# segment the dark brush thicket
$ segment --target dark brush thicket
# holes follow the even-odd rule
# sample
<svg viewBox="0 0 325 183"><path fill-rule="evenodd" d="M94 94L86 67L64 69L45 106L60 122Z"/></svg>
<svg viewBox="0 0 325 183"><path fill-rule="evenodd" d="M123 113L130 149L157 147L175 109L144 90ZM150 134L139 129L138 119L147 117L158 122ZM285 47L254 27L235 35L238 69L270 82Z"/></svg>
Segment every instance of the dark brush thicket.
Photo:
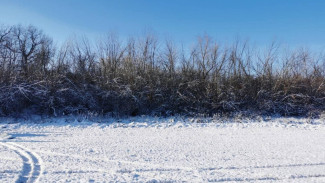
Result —
<svg viewBox="0 0 325 183"><path fill-rule="evenodd" d="M232 46L221 46L208 36L199 37L190 50L179 47L171 40L159 42L156 37L149 35L122 41L112 34L94 44L84 38L71 40L59 48L54 45L51 39L34 26L0 26L0 115L5 116L18 114L26 112L42 114L57 115L83 113L121 115L170 115L181 114L190 115L203 114L207 115L222 114L228 114L241 111L248 111L261 114L300 115L317 114L324 110L325 94L325 87L324 56L310 53L307 49L302 49L282 52L279 46L272 44L269 49L260 52L250 48L247 42L236 41Z"/></svg>

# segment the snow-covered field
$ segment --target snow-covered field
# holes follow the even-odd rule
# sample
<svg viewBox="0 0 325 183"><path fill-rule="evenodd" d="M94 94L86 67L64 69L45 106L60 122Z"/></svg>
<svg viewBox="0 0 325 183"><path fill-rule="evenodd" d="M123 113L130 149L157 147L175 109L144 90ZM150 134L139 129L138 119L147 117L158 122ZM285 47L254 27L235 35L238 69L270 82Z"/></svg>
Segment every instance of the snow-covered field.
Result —
<svg viewBox="0 0 325 183"><path fill-rule="evenodd" d="M44 119L38 119L22 121L10 119L1 119L0 128L0 182L121 182L222 182L233 181L256 182L325 182L325 120L313 120L289 118L280 118L265 120L223 120L170 118L166 119L152 118L133 118L121 120L103 119L89 121L85 120L79 120L72 118Z"/></svg>

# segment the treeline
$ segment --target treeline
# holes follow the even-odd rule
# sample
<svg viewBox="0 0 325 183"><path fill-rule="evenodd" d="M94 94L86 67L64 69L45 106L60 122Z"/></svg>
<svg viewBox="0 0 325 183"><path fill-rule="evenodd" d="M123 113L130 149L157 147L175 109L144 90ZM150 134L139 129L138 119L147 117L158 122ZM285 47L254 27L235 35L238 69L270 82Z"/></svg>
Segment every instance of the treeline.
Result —
<svg viewBox="0 0 325 183"><path fill-rule="evenodd" d="M185 48L170 40L160 41L154 36L149 34L138 38L130 38L126 41L119 40L118 36L111 34L95 43L85 38L71 40L59 47L54 45L52 39L47 36L40 30L32 26L0 26L0 116L16 115L25 112L52 115L78 114L110 114L115 116L126 115L174 115L178 114L193 115L202 114L206 115L223 114L230 114L234 112L245 111L262 114L296 115L317 115L325 109L325 88L324 84L325 74L324 55L312 53L306 49L299 49L292 51L285 51L276 44L271 44L269 49L261 51L250 47L247 42L236 41L230 46L222 46L208 36L199 37L191 48Z"/></svg>

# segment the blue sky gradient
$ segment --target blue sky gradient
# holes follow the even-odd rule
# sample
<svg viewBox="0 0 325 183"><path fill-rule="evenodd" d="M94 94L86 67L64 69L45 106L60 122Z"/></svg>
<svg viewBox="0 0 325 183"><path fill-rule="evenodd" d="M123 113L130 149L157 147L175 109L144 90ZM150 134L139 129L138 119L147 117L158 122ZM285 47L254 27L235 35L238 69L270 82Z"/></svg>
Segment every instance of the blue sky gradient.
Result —
<svg viewBox="0 0 325 183"><path fill-rule="evenodd" d="M207 0L203 1L181 0L118 0L114 1L102 0L93 1L89 0L24 0L0 0L0 23L9 24L32 24L40 28L58 42L62 42L73 35L85 35L91 38L95 38L108 32L117 32L123 37L141 34L147 29L152 30L160 37L168 37L180 42L188 44L200 35L207 34L222 42L230 42L236 37L247 39L258 45L266 45L275 40L293 47L305 46L313 48L324 48L325 38L325 1L321 0L236 0Z"/></svg>

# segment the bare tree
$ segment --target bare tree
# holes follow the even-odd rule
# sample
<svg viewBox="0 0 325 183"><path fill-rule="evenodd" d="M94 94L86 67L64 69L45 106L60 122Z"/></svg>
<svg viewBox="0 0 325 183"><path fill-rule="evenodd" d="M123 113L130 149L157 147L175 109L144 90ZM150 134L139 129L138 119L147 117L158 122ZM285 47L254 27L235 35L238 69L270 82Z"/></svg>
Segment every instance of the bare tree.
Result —
<svg viewBox="0 0 325 183"><path fill-rule="evenodd" d="M80 40L76 39L71 42L71 46L69 48L69 55L72 63L74 63L74 70L76 74L80 74L83 79L83 80L88 79L92 79L94 78L90 78L95 75L97 63L96 60L96 53L92 50L94 49L90 42L86 37L82 37Z"/></svg>
<svg viewBox="0 0 325 183"><path fill-rule="evenodd" d="M154 71L157 66L156 63L158 47L158 39L152 34L148 34L143 38L138 40L138 50L140 59L139 60L139 66L143 73L150 72Z"/></svg>
<svg viewBox="0 0 325 183"><path fill-rule="evenodd" d="M11 49L18 52L20 56L20 62L19 66L21 67L22 71L25 76L30 76L30 71L29 73L30 68L34 63L36 55L40 53L42 49L47 48L45 47L49 48L51 43L50 39L46 36L41 31L34 27L33 26L23 27L19 25L20 26L15 26L12 33L13 35L13 39L15 39L16 40L12 46L14 47L9 49Z"/></svg>
<svg viewBox="0 0 325 183"><path fill-rule="evenodd" d="M10 40L10 34L13 28L2 25L0 27L0 69L2 81L10 79L9 78L11 73L10 74L11 69L12 61L11 55L12 57L11 51L7 49L7 45Z"/></svg>
<svg viewBox="0 0 325 183"><path fill-rule="evenodd" d="M165 48L160 58L162 63L163 68L166 70L170 78L173 78L175 75L177 62L179 58L179 54L176 46L174 42L170 40L166 40Z"/></svg>
<svg viewBox="0 0 325 183"><path fill-rule="evenodd" d="M112 33L107 35L107 38L100 42L98 47L99 47L100 58L100 62L103 76L107 77L111 79L117 77L118 69L120 66L124 55L125 49L122 45L121 42L116 34Z"/></svg>

